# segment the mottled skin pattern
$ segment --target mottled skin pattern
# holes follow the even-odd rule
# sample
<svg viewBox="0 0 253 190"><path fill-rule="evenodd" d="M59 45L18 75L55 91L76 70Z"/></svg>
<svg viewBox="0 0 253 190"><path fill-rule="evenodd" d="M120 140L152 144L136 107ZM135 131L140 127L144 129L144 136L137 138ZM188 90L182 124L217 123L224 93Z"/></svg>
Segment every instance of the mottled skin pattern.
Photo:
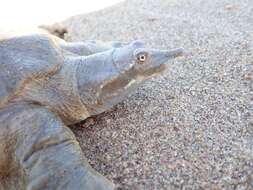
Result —
<svg viewBox="0 0 253 190"><path fill-rule="evenodd" d="M76 42L68 43L54 36L46 34L33 34L35 35L12 36L0 38L0 189L22 189L35 190L46 189L50 190L63 189L107 190L115 188L113 184L90 167L79 146L73 134L67 125L76 123L90 116L98 114L107 110L122 100L149 78L158 74L165 69L165 64L169 59L174 58L182 53L182 49L168 51L145 48L142 42L136 41L128 44L116 42L104 43L96 41Z"/></svg>

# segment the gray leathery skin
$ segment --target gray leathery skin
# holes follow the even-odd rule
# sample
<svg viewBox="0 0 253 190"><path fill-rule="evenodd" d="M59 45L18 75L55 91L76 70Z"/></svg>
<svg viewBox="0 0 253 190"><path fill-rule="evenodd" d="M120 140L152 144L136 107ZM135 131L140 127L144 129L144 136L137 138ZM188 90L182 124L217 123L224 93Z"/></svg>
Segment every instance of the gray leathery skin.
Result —
<svg viewBox="0 0 253 190"><path fill-rule="evenodd" d="M167 61L182 54L181 49L171 51L146 48L141 41L135 41L131 43L89 41L68 43L54 36L46 34L31 34L33 35L13 36L0 38L0 170L0 189L20 189L37 190L41 189L106 190L114 189L114 184L94 170L93 170L83 155L80 147L73 134L66 125L75 123L105 111L124 99L144 82L150 78L159 74L166 68Z"/></svg>
<svg viewBox="0 0 253 190"><path fill-rule="evenodd" d="M0 164L5 164L0 166L1 171L5 171L5 175L9 175L9 178L3 179L8 181L4 183L7 184L11 179L12 173L17 171L22 175L22 179L19 180L19 184L7 189L24 189L30 190L45 189L55 190L58 189L91 189L89 190L98 189L113 189L113 184L91 168L87 161L83 155L78 143L70 129L64 125L64 124L57 115L40 106L22 105L15 105L1 110L0 115L1 130L0 131L1 146L0 153ZM8 163L10 167L4 168L6 167L5 163ZM6 188L0 185L1 190ZM8 153L7 157L4 156ZM3 184L2 180L0 184Z"/></svg>

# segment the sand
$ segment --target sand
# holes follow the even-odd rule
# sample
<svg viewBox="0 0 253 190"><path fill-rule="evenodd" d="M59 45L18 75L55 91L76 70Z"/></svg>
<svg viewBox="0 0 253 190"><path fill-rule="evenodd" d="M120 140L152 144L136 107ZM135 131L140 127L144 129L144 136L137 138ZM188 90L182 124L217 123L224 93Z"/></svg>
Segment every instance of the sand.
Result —
<svg viewBox="0 0 253 190"><path fill-rule="evenodd" d="M185 56L171 62L170 67L162 76L152 79L126 100L107 112L84 122L72 128L77 136L83 150L93 167L113 181L121 189L147 190L188 189L253 189L253 0L129 0L109 8L90 14L74 16L61 23L69 29L68 39L76 41L89 39L131 41L135 39L142 39L150 46L160 48L172 48L183 47L186 51Z"/></svg>

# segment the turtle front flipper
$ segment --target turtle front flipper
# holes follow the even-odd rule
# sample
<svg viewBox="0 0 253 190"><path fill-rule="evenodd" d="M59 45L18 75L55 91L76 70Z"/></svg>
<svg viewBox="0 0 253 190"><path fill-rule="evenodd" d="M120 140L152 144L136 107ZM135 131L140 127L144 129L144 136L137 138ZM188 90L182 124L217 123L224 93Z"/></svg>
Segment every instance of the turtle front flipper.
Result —
<svg viewBox="0 0 253 190"><path fill-rule="evenodd" d="M35 106L18 105L16 106L5 108L0 111L0 171L5 171L5 173L0 172L0 189L11 189L46 190L54 190L58 189L63 190L79 190L83 189L88 190L109 190L113 189L113 184L101 175L91 168L83 154L79 145L70 129L66 127L56 114L52 113L46 109L41 107ZM11 176L13 171L17 171L22 174L22 178L19 178L20 181L15 186L6 188L4 184L10 185L8 182L8 176ZM7 166L11 165L13 169Z"/></svg>

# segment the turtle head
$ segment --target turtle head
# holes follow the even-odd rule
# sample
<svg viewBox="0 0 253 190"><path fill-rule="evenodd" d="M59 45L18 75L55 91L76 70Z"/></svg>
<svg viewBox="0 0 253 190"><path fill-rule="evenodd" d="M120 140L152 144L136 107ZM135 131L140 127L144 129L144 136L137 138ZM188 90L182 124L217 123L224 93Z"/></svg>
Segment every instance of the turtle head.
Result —
<svg viewBox="0 0 253 190"><path fill-rule="evenodd" d="M182 49L170 50L172 51L145 48L143 42L139 41L134 41L132 43L112 49L111 50L90 56L86 59L92 61L92 57L94 63L86 65L86 75L81 74L83 78L82 82L78 84L82 99L91 115L97 114L109 109L110 108L121 101L138 88L142 83L159 74L166 69L169 60L177 57L182 54ZM88 69L92 72L87 72ZM82 69L79 69L79 74L80 72Z"/></svg>
<svg viewBox="0 0 253 190"><path fill-rule="evenodd" d="M136 80L140 81L140 82L150 78L159 74L167 68L170 59L172 59L182 55L183 51L181 48L173 50L167 51L169 50L162 50L147 48L144 47L144 43L141 41L135 41L130 44L126 46L120 48L116 48L113 54L113 61L115 66L122 75L127 74L129 81Z"/></svg>

